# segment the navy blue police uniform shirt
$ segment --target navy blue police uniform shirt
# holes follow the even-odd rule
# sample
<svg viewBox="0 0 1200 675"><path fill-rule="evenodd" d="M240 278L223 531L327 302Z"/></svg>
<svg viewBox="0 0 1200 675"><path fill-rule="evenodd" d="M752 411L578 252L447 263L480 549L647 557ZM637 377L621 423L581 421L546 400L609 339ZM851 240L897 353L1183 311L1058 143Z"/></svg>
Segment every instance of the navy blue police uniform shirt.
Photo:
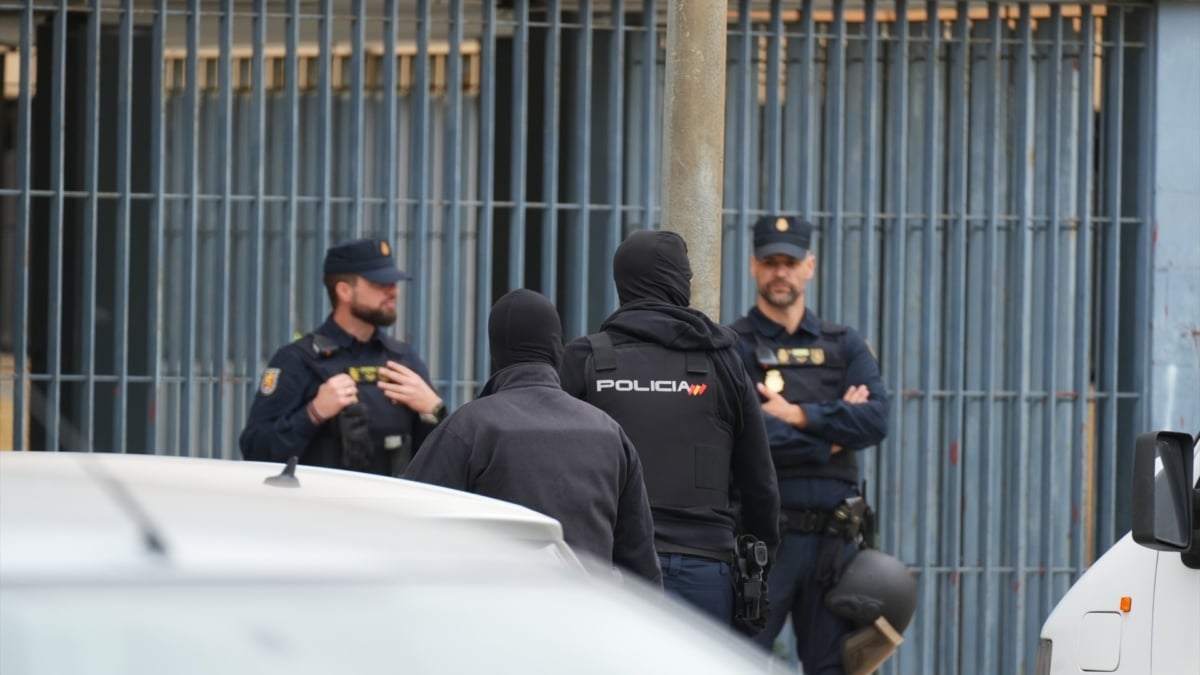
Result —
<svg viewBox="0 0 1200 675"><path fill-rule="evenodd" d="M330 464L311 455L306 459L305 454L323 426L336 423L332 420L315 426L308 417L306 406L315 397L320 386L329 377L315 372L305 361L297 341L283 347L274 354L261 381L239 442L244 459L285 462L291 456L299 457L301 463ZM404 343L393 339L377 329L370 340L362 343L345 331L330 316L315 332L329 338L338 347L331 355L321 360L321 368L332 374L343 373L350 375L357 383L359 400L367 406L371 436L377 452L381 450L390 429L403 429L410 433L413 453L435 426L421 421L418 414L406 406L391 402L376 385L378 370L391 360L408 367L429 384L428 368Z"/></svg>
<svg viewBox="0 0 1200 675"><path fill-rule="evenodd" d="M863 339L854 329L847 327L840 340L846 364L842 385L837 400L800 403L808 419L808 427L800 429L772 415L763 414L769 443L774 453L785 451L792 457L799 457L806 463L818 465L829 463L833 445L841 445L844 452L861 450L881 442L886 437L888 393L880 375L878 363ZM792 510L815 509L828 510L859 491L855 484L832 478L804 477L786 477L781 471L779 478L781 507ZM748 313L749 320L758 335L784 348L808 348L821 337L821 319L808 308L795 333L788 333L785 327L770 320L755 306ZM761 381L762 368L754 357L755 346L744 335L738 334L737 350L753 380ZM850 386L863 384L869 388L869 402L853 405L840 399Z"/></svg>

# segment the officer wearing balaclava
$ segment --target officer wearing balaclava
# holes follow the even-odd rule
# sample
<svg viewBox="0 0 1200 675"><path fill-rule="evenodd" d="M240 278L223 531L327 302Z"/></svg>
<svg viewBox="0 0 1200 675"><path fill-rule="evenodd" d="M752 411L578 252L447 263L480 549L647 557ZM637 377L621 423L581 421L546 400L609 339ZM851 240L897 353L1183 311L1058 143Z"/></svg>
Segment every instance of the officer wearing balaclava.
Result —
<svg viewBox="0 0 1200 675"><path fill-rule="evenodd" d="M425 440L404 477L475 493L524 505L561 521L565 541L576 551L585 553L658 584L661 576L653 545L653 527L638 454L618 424L607 415L563 392L557 374L562 355L561 323L553 305L544 296L525 288L505 294L493 305L487 326L494 373L478 396L451 415Z"/></svg>
<svg viewBox="0 0 1200 675"><path fill-rule="evenodd" d="M600 325L600 332L567 344L560 374L565 391L598 407L620 422L641 455L655 525L655 544L663 572L664 589L689 602L725 625L734 625L734 592L730 569L735 551L735 530L756 536L773 550L778 541L779 495L758 398L733 347L736 335L689 305L692 274L684 240L672 231L637 231L617 247L612 268L621 306ZM740 494L740 524L731 494L731 484ZM756 627L737 623L738 629L752 633Z"/></svg>

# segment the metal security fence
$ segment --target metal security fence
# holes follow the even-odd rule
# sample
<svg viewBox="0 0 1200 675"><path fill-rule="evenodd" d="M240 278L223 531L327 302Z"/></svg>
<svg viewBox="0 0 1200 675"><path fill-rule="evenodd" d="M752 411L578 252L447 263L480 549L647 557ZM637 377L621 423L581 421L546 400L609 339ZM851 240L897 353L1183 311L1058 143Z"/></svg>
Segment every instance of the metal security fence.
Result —
<svg viewBox="0 0 1200 675"><path fill-rule="evenodd" d="M469 399L488 375L485 321L492 300L512 287L531 286L557 301L569 338L591 331L617 303L608 264L617 243L632 229L657 226L665 4L644 1L192 0L0 1L0 310L0 447L110 451L236 457L236 439L262 367L274 348L318 324L328 310L318 271L325 246L350 236L386 236L415 280L404 285L398 335L415 344L453 407ZM893 398L889 439L863 455L869 493L883 515L883 547L908 561L921 580L919 613L888 673L1029 672L1040 623L1067 586L1125 527L1123 450L1144 420L1146 296L1149 274L1153 6L1130 4L740 2L729 3L722 319L731 320L751 306L750 225L761 213L798 213L819 225L817 312L856 326L874 345Z"/></svg>
<svg viewBox="0 0 1200 675"><path fill-rule="evenodd" d="M861 12L837 6L824 13L810 1L793 14L776 9L762 25L743 13L731 34L725 204L731 206L725 234L724 304L727 319L752 302L754 292L746 273L750 225L762 208L804 215L820 227L818 311L858 327L877 346L893 402L889 439L865 461L871 492L884 513L883 545L919 568L922 606L898 665L905 672L1020 672L1029 667L1041 622L1083 568L1128 526L1117 521L1126 491L1122 459L1142 418L1144 331L1150 317L1135 298L1147 297L1150 127L1146 104L1152 84L1147 8L1136 6L865 3Z"/></svg>

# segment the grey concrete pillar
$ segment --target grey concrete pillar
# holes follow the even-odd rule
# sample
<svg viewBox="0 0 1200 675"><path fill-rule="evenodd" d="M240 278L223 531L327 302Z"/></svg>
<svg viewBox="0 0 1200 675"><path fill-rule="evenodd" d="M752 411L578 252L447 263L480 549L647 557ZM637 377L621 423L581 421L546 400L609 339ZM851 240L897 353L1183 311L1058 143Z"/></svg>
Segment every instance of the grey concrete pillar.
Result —
<svg viewBox="0 0 1200 675"><path fill-rule="evenodd" d="M694 274L692 305L717 320L720 316L721 222L723 179L727 3L723 0L670 0L668 10L665 85L664 90L664 136L661 184L663 228L681 233L687 242Z"/></svg>

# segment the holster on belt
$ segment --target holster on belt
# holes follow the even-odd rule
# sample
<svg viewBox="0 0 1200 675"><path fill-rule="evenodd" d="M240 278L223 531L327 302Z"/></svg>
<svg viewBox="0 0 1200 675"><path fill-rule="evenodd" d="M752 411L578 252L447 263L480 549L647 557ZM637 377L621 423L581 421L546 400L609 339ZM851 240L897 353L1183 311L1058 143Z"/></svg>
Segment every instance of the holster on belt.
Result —
<svg viewBox="0 0 1200 675"><path fill-rule="evenodd" d="M823 529L825 541L820 550L814 572L814 579L824 587L828 588L837 583L840 578L843 567L841 558L843 550L848 543L858 540L863 527L864 520L868 507L865 499L860 496L847 498L830 512Z"/></svg>
<svg viewBox="0 0 1200 675"><path fill-rule="evenodd" d="M735 606L733 620L734 626L743 633L749 636L755 635L763 630L769 617L769 610L765 572L769 561L769 552L766 544L752 535L742 535L736 539L736 552L732 569L734 584Z"/></svg>

